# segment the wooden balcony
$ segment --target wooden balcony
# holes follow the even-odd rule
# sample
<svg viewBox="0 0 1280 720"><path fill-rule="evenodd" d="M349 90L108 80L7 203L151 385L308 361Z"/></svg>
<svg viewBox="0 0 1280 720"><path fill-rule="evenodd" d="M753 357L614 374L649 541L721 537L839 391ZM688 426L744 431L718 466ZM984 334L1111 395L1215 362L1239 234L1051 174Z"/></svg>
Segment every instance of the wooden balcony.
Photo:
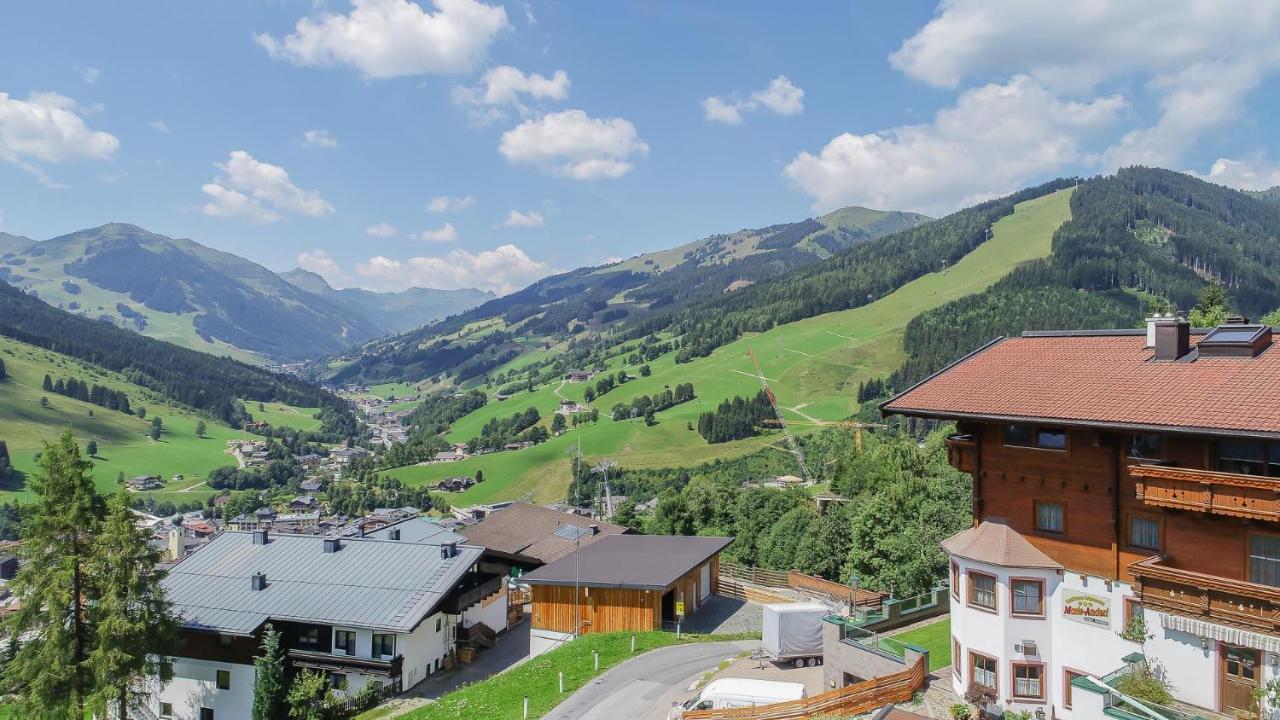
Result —
<svg viewBox="0 0 1280 720"><path fill-rule="evenodd" d="M1179 569L1168 556L1156 556L1129 565L1137 581L1137 592L1144 607L1211 622L1274 635L1280 632L1280 588Z"/></svg>
<svg viewBox="0 0 1280 720"><path fill-rule="evenodd" d="M972 473L977 471L977 444L973 435L963 434L955 434L946 438L946 444L948 456L948 462L959 471Z"/></svg>
<svg viewBox="0 0 1280 720"><path fill-rule="evenodd" d="M299 669L311 669L343 673L352 672L364 674L384 676L394 679L399 679L403 660L401 655L386 659L294 649L289 649L286 655L292 667Z"/></svg>
<svg viewBox="0 0 1280 720"><path fill-rule="evenodd" d="M1280 479L1205 470L1146 464L1129 467L1129 473L1136 481L1136 497L1147 505L1209 513L1257 520L1280 521Z"/></svg>

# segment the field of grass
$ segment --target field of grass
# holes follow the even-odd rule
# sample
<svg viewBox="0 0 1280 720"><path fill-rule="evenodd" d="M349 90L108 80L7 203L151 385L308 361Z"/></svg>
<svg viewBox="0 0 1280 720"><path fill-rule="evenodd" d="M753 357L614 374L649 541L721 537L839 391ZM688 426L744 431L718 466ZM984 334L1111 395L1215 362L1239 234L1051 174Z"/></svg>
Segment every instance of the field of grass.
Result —
<svg viewBox="0 0 1280 720"><path fill-rule="evenodd" d="M676 365L673 352L650 362L651 376L632 380L593 401L602 414L598 425L582 427L534 448L475 457L460 462L400 468L386 473L410 484L434 483L444 478L483 470L487 481L461 494L448 496L457 504L512 499L531 493L536 501L560 500L569 480L569 455L579 442L588 462L607 456L628 467L685 465L748 453L779 439L769 436L710 446L687 426L727 397L753 395L761 386L747 351L754 348L763 372L796 432L806 430L805 422L842 419L857 411L856 390L859 382L887 375L903 362L902 336L907 323L918 314L952 300L984 290L1019 264L1048 255L1053 232L1068 218L1071 188L1017 205L1014 214L995 223L993 237L946 271L929 274L864 307L817 316L740 339L692 362ZM468 441L490 418L507 416L533 405L548 419L562 397L581 402L587 383L561 384L557 382L489 404L455 423L448 437L452 441ZM616 423L605 418L613 405L684 382L692 382L698 398L658 414L658 425L648 428L639 420ZM622 357L613 359L610 372L624 368Z"/></svg>
<svg viewBox="0 0 1280 720"><path fill-rule="evenodd" d="M524 697L529 699L529 719L542 717L575 691L609 668L633 656L630 649L632 633L623 632L586 635L497 676L444 695L435 703L421 707L400 716L401 720L453 720L457 718L521 718ZM735 636L698 635L686 634L678 640L674 633L651 631L635 633L636 654L675 644L739 639ZM388 717L385 712L376 708L358 716L355 720L369 720ZM593 653L599 651L600 671L595 672ZM564 674L564 693L559 692L559 672Z"/></svg>
<svg viewBox="0 0 1280 720"><path fill-rule="evenodd" d="M201 482L211 469L236 463L227 452L227 441L244 437L242 433L212 419L178 407L153 392L128 382L124 377L58 354L5 338L0 338L0 354L9 377L0 384L0 439L6 442L15 468L26 473L35 469L35 455L45 441L54 439L69 426L83 447L91 438L98 443L98 455L93 458L95 482L101 491L114 491L120 472L127 478L147 474L159 475L166 484L165 489L147 493L157 500L180 502L206 499L213 491ZM147 419L100 407L40 389L45 373L56 379L73 377L127 392L132 408L146 407ZM269 403L265 405L277 416L309 423L315 410ZM153 416L160 416L165 430L158 442L147 436ZM0 488L0 501L23 496L27 491L20 487ZM198 421L205 420L206 437L198 437L195 432ZM42 397L48 398L48 408L39 404Z"/></svg>
<svg viewBox="0 0 1280 720"><path fill-rule="evenodd" d="M276 402L265 402L261 403L263 409L258 409L259 403L252 401L245 401L245 406L255 420L260 422L265 421L276 427L288 427L300 430L314 430L320 427L321 421L313 416L319 412L319 407L309 408L292 406Z"/></svg>
<svg viewBox="0 0 1280 720"><path fill-rule="evenodd" d="M929 651L930 663L929 671L934 671L951 665L951 640L949 616L945 616L935 622L917 627L893 636L897 640Z"/></svg>

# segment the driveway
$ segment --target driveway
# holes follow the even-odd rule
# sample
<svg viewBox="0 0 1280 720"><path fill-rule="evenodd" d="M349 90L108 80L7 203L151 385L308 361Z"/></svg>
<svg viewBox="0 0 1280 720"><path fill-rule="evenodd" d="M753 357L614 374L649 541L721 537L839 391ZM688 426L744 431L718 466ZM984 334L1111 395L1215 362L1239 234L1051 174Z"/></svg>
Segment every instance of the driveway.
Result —
<svg viewBox="0 0 1280 720"><path fill-rule="evenodd" d="M672 701L687 699L694 694L688 688L708 672L715 670L720 662L731 659L744 652L749 652L759 646L758 640L690 644L657 649L613 667L576 692L545 716L545 720L665 720Z"/></svg>
<svg viewBox="0 0 1280 720"><path fill-rule="evenodd" d="M715 634L762 633L763 610L761 604L718 595L711 595L696 611L683 622L682 627L684 631L698 633Z"/></svg>
<svg viewBox="0 0 1280 720"><path fill-rule="evenodd" d="M530 622L526 619L499 635L496 647L481 650L470 664L456 664L454 668L428 677L403 694L403 697L414 698L436 699L463 686L487 679L522 663L529 658Z"/></svg>

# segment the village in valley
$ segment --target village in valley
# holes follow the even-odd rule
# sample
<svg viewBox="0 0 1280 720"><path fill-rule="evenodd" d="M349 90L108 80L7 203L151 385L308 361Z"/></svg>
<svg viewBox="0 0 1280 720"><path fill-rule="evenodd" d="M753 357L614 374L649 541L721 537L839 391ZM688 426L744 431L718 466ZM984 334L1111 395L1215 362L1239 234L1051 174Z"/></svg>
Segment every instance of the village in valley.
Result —
<svg viewBox="0 0 1280 720"><path fill-rule="evenodd" d="M1280 720L1280 126L1268 122L1280 97L1280 3L948 0L926 3L559 3L546 0L379 0L79 3L0 4L0 265L0 720Z"/></svg>

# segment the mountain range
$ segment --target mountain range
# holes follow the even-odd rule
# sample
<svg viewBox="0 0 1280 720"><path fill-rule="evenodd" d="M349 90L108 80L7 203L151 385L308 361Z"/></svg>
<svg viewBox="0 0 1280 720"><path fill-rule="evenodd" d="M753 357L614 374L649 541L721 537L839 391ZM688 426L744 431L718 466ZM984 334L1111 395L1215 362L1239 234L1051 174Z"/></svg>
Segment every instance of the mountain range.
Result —
<svg viewBox="0 0 1280 720"><path fill-rule="evenodd" d="M243 258L189 240L166 237L129 224L113 223L41 241L0 233L0 278L70 312L109 322L179 345L249 361L296 361L340 351L355 344L405 330L462 311L493 296L480 291L415 289L399 293L334 290L318 277L300 270L280 275Z"/></svg>
<svg viewBox="0 0 1280 720"><path fill-rule="evenodd" d="M380 340L339 357L334 371L317 370L336 382L398 378L421 379L447 370L461 381L480 375L531 349L597 335L610 329L647 323L658 327L672 314L695 303L742 292L756 283L773 280L804 267L819 264L847 251L895 233L929 224L931 219L921 214L847 207L816 218L715 235L668 249L597 267L585 267L545 278L519 291L401 335Z"/></svg>

